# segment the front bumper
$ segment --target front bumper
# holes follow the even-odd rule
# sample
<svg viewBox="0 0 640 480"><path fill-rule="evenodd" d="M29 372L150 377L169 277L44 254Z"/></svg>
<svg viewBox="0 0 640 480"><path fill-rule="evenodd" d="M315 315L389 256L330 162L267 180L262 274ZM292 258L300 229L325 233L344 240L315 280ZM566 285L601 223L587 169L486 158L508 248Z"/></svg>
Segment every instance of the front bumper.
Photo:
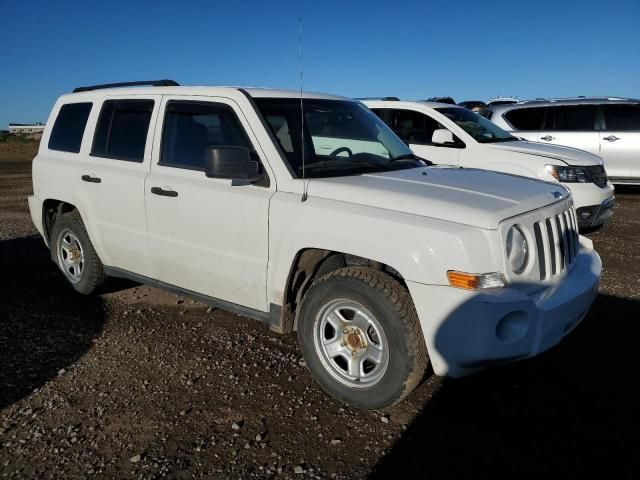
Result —
<svg viewBox="0 0 640 480"><path fill-rule="evenodd" d="M493 364L534 356L557 344L584 318L597 294L602 265L599 256L592 248L589 240L581 236L581 248L574 267L566 276L553 285L545 287L532 294L525 294L515 288L503 288L480 291L468 291L445 286L426 285L407 281L418 314L433 368L436 374L457 377L466 375Z"/></svg>
<svg viewBox="0 0 640 480"><path fill-rule="evenodd" d="M576 213L578 220L578 225L580 229L600 226L606 222L613 214L613 209L615 202L615 198L611 197L600 204L596 205L581 207L576 209Z"/></svg>
<svg viewBox="0 0 640 480"><path fill-rule="evenodd" d="M615 201L613 184L609 183L602 188L592 183L563 183L562 185L570 189L573 197L580 229L587 228L597 227L605 223L613 214L613 208Z"/></svg>

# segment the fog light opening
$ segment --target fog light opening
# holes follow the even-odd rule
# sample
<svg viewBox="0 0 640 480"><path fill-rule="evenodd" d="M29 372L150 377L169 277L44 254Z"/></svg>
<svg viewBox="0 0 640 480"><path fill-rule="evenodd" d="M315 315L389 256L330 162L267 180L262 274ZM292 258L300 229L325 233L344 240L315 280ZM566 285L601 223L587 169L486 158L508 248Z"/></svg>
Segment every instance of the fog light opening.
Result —
<svg viewBox="0 0 640 480"><path fill-rule="evenodd" d="M498 339L507 343L511 343L524 338L529 330L531 323L526 313L522 311L514 311L516 312L511 312L500 319L496 325L496 330L495 332Z"/></svg>

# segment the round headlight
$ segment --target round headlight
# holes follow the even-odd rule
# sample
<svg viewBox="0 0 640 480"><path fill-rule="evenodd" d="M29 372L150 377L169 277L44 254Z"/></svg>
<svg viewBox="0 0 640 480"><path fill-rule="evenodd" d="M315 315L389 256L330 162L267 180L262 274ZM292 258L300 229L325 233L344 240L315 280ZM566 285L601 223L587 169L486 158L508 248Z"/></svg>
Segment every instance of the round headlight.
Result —
<svg viewBox="0 0 640 480"><path fill-rule="evenodd" d="M528 260L528 246L526 238L521 230L518 226L512 226L508 232L506 240L506 252L509 265L512 271L516 273L521 273L526 267Z"/></svg>

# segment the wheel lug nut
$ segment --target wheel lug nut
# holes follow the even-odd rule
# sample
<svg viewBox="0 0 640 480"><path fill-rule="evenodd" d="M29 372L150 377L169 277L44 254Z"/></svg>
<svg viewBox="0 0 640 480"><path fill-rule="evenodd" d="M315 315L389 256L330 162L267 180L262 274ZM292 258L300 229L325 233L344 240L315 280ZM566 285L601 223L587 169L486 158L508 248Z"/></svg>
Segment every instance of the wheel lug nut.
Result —
<svg viewBox="0 0 640 480"><path fill-rule="evenodd" d="M343 331L343 334L347 334L349 333L349 329L347 328L346 327Z"/></svg>

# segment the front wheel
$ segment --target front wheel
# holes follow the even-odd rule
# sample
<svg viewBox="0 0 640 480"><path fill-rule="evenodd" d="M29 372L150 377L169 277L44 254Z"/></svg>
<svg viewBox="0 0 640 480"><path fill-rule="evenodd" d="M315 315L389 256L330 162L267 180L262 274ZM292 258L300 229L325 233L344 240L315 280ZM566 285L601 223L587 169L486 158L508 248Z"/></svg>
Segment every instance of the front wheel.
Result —
<svg viewBox="0 0 640 480"><path fill-rule="evenodd" d="M367 409L379 409L395 404L407 396L419 383L428 364L428 357L418 318L409 294L399 282L385 273L366 267L346 267L327 274L314 282L303 298L298 323L298 339L307 364L322 387L336 398L356 407Z"/></svg>
<svg viewBox="0 0 640 480"><path fill-rule="evenodd" d="M84 294L90 294L103 283L105 277L104 268L89 238L80 214L75 210L57 217L52 228L50 239L51 253L52 260L57 264L67 280L77 292Z"/></svg>

